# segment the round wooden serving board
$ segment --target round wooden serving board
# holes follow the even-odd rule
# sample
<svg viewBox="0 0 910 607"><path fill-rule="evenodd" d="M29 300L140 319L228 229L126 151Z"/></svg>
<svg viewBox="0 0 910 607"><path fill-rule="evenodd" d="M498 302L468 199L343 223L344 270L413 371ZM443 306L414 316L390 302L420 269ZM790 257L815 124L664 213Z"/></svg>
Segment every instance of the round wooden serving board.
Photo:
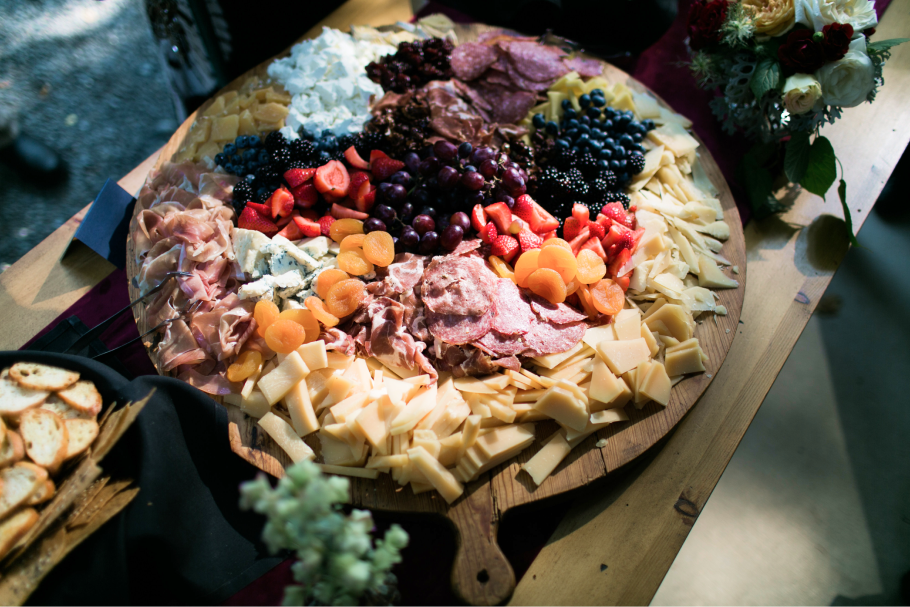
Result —
<svg viewBox="0 0 910 607"><path fill-rule="evenodd" d="M719 168L700 139L699 158L706 173L719 192L719 196L731 234L720 253L739 268L739 289L717 290L720 305L726 306L727 316L707 316L698 321L695 334L709 359L704 373L688 377L673 388L669 404L664 409L652 402L640 410L626 407L631 421L611 425L591 436L574 450L538 488L526 474L519 474L520 465L530 459L540 447L542 439L549 437L557 428L555 421L537 423L537 442L514 459L488 472L466 486L463 496L449 506L435 491L414 495L411 490L397 485L389 475L381 475L378 480L351 478L351 503L356 507L388 511L434 513L447 517L458 529L459 543L452 574L453 589L467 602L473 604L498 604L510 596L516 583L512 568L496 543L497 529L503 513L508 509L559 494L588 484L632 461L663 438L697 401L719 370L736 334L745 292L746 251L741 221L731 192ZM260 469L277 477L284 475L284 468L292 463L283 450L237 407L226 405L231 422L229 439L234 452ZM642 84L612 65L604 63L603 76L611 82L622 82L635 91L652 93L666 108L671 106ZM182 124L161 152L156 169L172 157L189 131L198 111ZM133 242L129 239L127 256L131 299L140 296L132 282L139 269L134 262ZM459 42L468 41L492 27L477 24L457 27ZM255 73L264 77L266 67L273 58L233 82L220 92L237 89L248 76ZM133 309L140 333L150 329L143 307ZM319 453L319 441L312 434L306 441ZM598 448L594 444L601 438L608 438L606 447ZM145 343L154 362L153 341Z"/></svg>

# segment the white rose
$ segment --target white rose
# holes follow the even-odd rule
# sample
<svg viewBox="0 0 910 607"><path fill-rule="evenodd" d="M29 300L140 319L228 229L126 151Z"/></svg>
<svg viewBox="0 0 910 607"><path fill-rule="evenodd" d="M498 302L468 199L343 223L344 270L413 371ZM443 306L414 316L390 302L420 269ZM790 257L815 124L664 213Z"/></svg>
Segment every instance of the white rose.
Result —
<svg viewBox="0 0 910 607"><path fill-rule="evenodd" d="M795 0L795 21L812 27L815 31L820 32L824 26L835 23L850 24L857 33L868 28L873 27L878 23L873 0Z"/></svg>
<svg viewBox="0 0 910 607"><path fill-rule="evenodd" d="M783 101L787 111L794 115L798 114L802 114L812 109L821 100L822 92L822 88L819 82L811 75L807 74L797 73L787 79L784 85Z"/></svg>
<svg viewBox="0 0 910 607"><path fill-rule="evenodd" d="M874 84L874 72L872 62L866 52L866 41L864 36L860 36L851 42L848 51L843 59L826 64L815 73L815 78L821 83L824 104L845 107L854 107L865 101Z"/></svg>

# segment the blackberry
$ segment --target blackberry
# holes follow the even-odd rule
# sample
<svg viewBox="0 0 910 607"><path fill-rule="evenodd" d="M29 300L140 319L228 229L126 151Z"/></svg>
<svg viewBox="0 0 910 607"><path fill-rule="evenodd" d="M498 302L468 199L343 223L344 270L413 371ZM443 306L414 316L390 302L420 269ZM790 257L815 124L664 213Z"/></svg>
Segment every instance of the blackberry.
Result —
<svg viewBox="0 0 910 607"><path fill-rule="evenodd" d="M588 185L581 170L577 168L572 168L566 172L566 179L568 183L568 193L573 196L580 198L583 198L587 196L589 189Z"/></svg>
<svg viewBox="0 0 910 607"><path fill-rule="evenodd" d="M645 160L644 155L639 152L633 152L627 160L630 168L630 172L634 175L642 172L645 166Z"/></svg>
<svg viewBox="0 0 910 607"><path fill-rule="evenodd" d="M603 206L606 195L614 189L606 179L598 178L590 182L588 201L592 204Z"/></svg>
<svg viewBox="0 0 910 607"><path fill-rule="evenodd" d="M585 151L578 159L578 169L580 169L586 179L591 180L597 177L601 169L597 164L597 159L589 153Z"/></svg>
<svg viewBox="0 0 910 607"><path fill-rule="evenodd" d="M629 206L630 202L629 196L622 192L618 191L612 191L606 193L604 200L604 204L612 202L621 202L625 210L627 210Z"/></svg>
<svg viewBox="0 0 910 607"><path fill-rule="evenodd" d="M271 152L280 147L287 147L287 141L279 131L272 131L267 136L265 140L265 148Z"/></svg>
<svg viewBox="0 0 910 607"><path fill-rule="evenodd" d="M244 179L238 182L234 187L232 197L235 202L239 200L244 203L252 198L252 193L251 182Z"/></svg>
<svg viewBox="0 0 910 607"><path fill-rule="evenodd" d="M578 154L571 149L558 147L554 151L551 161L552 166L564 171L577 167L578 163Z"/></svg>
<svg viewBox="0 0 910 607"><path fill-rule="evenodd" d="M254 194L255 202L260 203L265 203L270 197L273 191L267 187L259 187Z"/></svg>
<svg viewBox="0 0 910 607"><path fill-rule="evenodd" d="M362 132L359 136L354 144L357 151L364 159L368 158L370 153L373 149L384 151L385 145L385 138L380 132Z"/></svg>
<svg viewBox="0 0 910 607"><path fill-rule="evenodd" d="M338 138L338 148L342 153L350 147L356 143L357 136L352 134L348 134Z"/></svg>
<svg viewBox="0 0 910 607"><path fill-rule="evenodd" d="M315 149L312 143L303 138L299 138L291 142L289 147L292 160L301 161L310 160L315 153Z"/></svg>
<svg viewBox="0 0 910 607"><path fill-rule="evenodd" d="M616 190L618 186L618 180L616 174L612 170L606 169L602 169L599 174L598 178L606 182L607 186L606 191Z"/></svg>
<svg viewBox="0 0 910 607"><path fill-rule="evenodd" d="M279 170L283 172L291 161L291 150L287 147L280 147L270 151L270 155L272 163Z"/></svg>

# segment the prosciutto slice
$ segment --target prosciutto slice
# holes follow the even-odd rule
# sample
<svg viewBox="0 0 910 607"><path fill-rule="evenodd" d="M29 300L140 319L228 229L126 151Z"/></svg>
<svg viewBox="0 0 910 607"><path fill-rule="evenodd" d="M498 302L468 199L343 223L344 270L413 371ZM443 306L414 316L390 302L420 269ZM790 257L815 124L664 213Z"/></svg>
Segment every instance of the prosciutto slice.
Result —
<svg viewBox="0 0 910 607"><path fill-rule="evenodd" d="M401 303L386 297L380 297L370 304L371 327L369 341L365 344L367 352L381 361L394 365L411 369L418 368L428 374L434 379L439 375L423 352L427 344L416 340L406 329L403 323L405 308Z"/></svg>

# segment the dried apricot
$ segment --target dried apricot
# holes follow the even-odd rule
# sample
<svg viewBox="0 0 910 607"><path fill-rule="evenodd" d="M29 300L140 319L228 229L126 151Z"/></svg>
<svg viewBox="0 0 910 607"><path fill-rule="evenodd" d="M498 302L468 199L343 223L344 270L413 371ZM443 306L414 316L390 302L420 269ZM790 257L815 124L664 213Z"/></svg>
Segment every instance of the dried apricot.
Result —
<svg viewBox="0 0 910 607"><path fill-rule="evenodd" d="M581 283L576 279L574 279L566 283L566 297L568 297L575 293L578 289Z"/></svg>
<svg viewBox="0 0 910 607"><path fill-rule="evenodd" d="M342 270L335 268L331 268L323 271L317 276L314 290L320 298L325 298L330 288L339 281L351 278L347 273Z"/></svg>
<svg viewBox="0 0 910 607"><path fill-rule="evenodd" d="M304 343L309 343L318 340L321 331L318 322L312 312L307 309L290 309L282 312L278 318L291 320L303 326L306 331L306 338Z"/></svg>
<svg viewBox="0 0 910 607"><path fill-rule="evenodd" d="M577 261L571 250L568 250L560 246L549 246L541 250L537 265L541 268L548 268L556 271L560 276L565 284L575 277L577 270Z"/></svg>
<svg viewBox="0 0 910 607"><path fill-rule="evenodd" d="M515 281L514 271L510 265L499 257L495 256L490 256L488 260L493 269L500 277L509 279Z"/></svg>
<svg viewBox="0 0 910 607"><path fill-rule="evenodd" d="M609 279L604 279L594 285L590 290L594 306L600 313L611 315L618 314L623 308L625 301L624 293L621 287Z"/></svg>
<svg viewBox="0 0 910 607"><path fill-rule="evenodd" d="M566 295L566 286L559 274L555 270L548 268L539 268L532 273L528 278L528 286L532 292L542 297L551 303L556 304L564 302Z"/></svg>
<svg viewBox="0 0 910 607"><path fill-rule="evenodd" d="M363 222L359 220L351 218L343 218L337 220L331 224L330 231L330 236L334 242L341 243L346 236L353 234L361 234L364 232L363 227Z"/></svg>
<svg viewBox="0 0 910 607"><path fill-rule="evenodd" d="M317 320L327 327L335 327L340 321L337 317L328 312L325 308L323 301L316 297L310 296L304 302L306 306L313 314Z"/></svg>
<svg viewBox="0 0 910 607"><path fill-rule="evenodd" d="M265 341L270 348L277 353L283 354L287 354L293 351L299 347L304 343L306 336L306 331L303 326L288 318L275 320L265 331Z"/></svg>
<svg viewBox="0 0 910 607"><path fill-rule="evenodd" d="M576 292L581 303L583 309L590 319L595 318L600 314L593 304L593 300L587 285L581 284Z"/></svg>
<svg viewBox="0 0 910 607"><path fill-rule="evenodd" d="M554 237L547 240L542 243L541 249L545 248L549 246L559 246L566 249L570 251L572 250L570 243L563 239Z"/></svg>
<svg viewBox="0 0 910 607"><path fill-rule="evenodd" d="M236 361L228 367L226 375L228 380L232 382L238 382L246 380L259 370L263 361L261 353L251 350L247 350L239 355Z"/></svg>
<svg viewBox="0 0 910 607"><path fill-rule="evenodd" d="M358 249L343 252L339 254L337 259L339 268L348 273L355 276L360 276L368 274L374 270L374 265L366 257L363 251Z"/></svg>
<svg viewBox="0 0 910 607"><path fill-rule="evenodd" d="M521 255L515 265L514 274L514 279L517 285L521 287L528 287L528 278L534 271L538 269L538 260L541 253L541 249L531 249Z"/></svg>
<svg viewBox="0 0 910 607"><path fill-rule="evenodd" d="M364 298L366 290L363 282L357 279L348 279L337 283L330 289L325 301L326 309L333 315L340 319L349 315L355 312Z"/></svg>
<svg viewBox="0 0 910 607"><path fill-rule="evenodd" d="M386 267L394 261L395 253L395 244L392 237L388 232L382 231L375 231L366 235L362 244L362 248L367 260L379 267Z"/></svg>
<svg viewBox="0 0 910 607"><path fill-rule="evenodd" d="M602 259L590 249L582 249L578 254L576 258L577 262L577 269L576 276L579 281L584 284L593 284L602 279L606 273L606 267Z"/></svg>
<svg viewBox="0 0 910 607"><path fill-rule="evenodd" d="M359 233L361 234L352 234L344 237L340 244L340 252L344 252L350 250L358 249L362 247L367 234Z"/></svg>
<svg viewBox="0 0 910 607"><path fill-rule="evenodd" d="M268 326L278 319L280 313L277 305L272 302L263 300L256 303L254 310L254 318L257 323L257 327L256 331L259 336L264 336Z"/></svg>

